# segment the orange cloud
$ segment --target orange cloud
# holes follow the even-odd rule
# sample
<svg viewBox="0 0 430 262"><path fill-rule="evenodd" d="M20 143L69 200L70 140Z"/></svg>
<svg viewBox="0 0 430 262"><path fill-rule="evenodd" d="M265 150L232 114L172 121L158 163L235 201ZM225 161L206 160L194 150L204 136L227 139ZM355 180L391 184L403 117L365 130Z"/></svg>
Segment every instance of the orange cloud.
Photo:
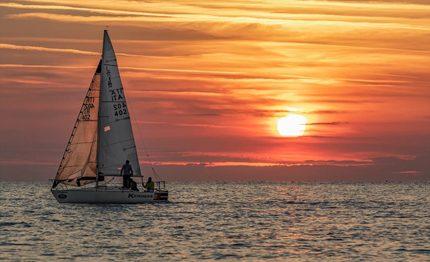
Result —
<svg viewBox="0 0 430 262"><path fill-rule="evenodd" d="M5 49L20 50L35 51L54 52L60 52L77 54L92 55L100 55L100 53L85 51L78 50L74 49L66 49L50 48L31 46L24 46L9 44L0 43L0 49Z"/></svg>

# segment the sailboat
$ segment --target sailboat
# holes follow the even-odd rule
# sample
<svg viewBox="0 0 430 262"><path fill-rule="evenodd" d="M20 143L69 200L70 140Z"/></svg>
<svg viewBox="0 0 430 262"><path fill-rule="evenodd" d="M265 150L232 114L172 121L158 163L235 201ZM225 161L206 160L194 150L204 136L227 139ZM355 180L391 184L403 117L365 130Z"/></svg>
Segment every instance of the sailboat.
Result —
<svg viewBox="0 0 430 262"><path fill-rule="evenodd" d="M88 203L121 204L157 202L164 202L168 200L168 192L163 181L157 181L154 190L139 189L134 181L131 187L110 184L107 180L120 176L123 165L128 161L132 168L133 172L132 178L142 178L136 147L131 125L129 112L114 50L106 29L104 33L102 56L84 100L52 185L51 192L59 203Z"/></svg>

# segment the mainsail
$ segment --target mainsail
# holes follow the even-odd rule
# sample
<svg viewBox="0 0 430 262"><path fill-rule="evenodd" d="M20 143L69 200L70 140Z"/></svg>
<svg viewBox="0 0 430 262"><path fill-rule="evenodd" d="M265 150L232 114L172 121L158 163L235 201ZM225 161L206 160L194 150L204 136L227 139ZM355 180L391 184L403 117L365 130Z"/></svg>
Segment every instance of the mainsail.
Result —
<svg viewBox="0 0 430 262"><path fill-rule="evenodd" d="M114 51L110 39L106 30L104 31L103 50L101 72L100 95L100 103L98 127L97 153L98 171L100 176L116 176L120 175L121 168L128 159L133 169L133 176L141 176L140 168L134 139L131 125L129 112L126 101Z"/></svg>
<svg viewBox="0 0 430 262"><path fill-rule="evenodd" d="M101 60L93 77L71 135L54 181L53 188L55 188L60 182L68 185L79 186L96 181L96 174L97 136L97 129L99 105L100 83L101 66L102 62Z"/></svg>

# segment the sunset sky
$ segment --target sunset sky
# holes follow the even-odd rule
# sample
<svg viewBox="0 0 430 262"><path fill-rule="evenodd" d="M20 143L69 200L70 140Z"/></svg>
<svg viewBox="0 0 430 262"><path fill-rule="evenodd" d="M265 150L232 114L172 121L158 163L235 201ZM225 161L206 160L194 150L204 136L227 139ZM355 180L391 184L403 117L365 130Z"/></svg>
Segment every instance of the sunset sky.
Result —
<svg viewBox="0 0 430 262"><path fill-rule="evenodd" d="M0 1L0 180L45 180L54 178L78 113L101 55L103 31L107 28L116 52L120 71L130 109L135 137L144 176L150 176L146 154L148 154L158 174L165 180L234 181L334 181L430 180L430 2L425 0L347 1L242 0L192 1L188 0L110 1L52 0ZM307 118L306 131L300 136L281 136L277 129L277 120L293 113Z"/></svg>

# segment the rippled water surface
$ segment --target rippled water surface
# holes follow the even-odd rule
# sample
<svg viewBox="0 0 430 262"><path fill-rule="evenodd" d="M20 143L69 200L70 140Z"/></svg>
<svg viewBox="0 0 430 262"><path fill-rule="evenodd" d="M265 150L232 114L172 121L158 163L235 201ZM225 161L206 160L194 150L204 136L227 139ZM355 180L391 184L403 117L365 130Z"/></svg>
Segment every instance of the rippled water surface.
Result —
<svg viewBox="0 0 430 262"><path fill-rule="evenodd" d="M197 261L201 260L252 261L430 261L430 183L289 183L243 182L228 183L218 182L201 183L193 182L172 182L168 184L170 202L161 204L115 205L58 204L49 191L50 184L33 182L0 182L0 260L13 261L141 261L145 260L162 261Z"/></svg>

